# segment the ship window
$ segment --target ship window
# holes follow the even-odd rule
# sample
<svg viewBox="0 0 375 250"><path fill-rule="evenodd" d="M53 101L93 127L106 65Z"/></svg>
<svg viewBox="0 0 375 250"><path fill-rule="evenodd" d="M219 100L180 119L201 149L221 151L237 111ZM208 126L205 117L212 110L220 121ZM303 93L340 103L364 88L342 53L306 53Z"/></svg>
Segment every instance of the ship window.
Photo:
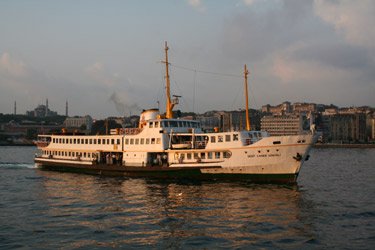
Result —
<svg viewBox="0 0 375 250"><path fill-rule="evenodd" d="M233 141L238 141L238 134L233 134Z"/></svg>
<svg viewBox="0 0 375 250"><path fill-rule="evenodd" d="M218 136L218 142L223 142L223 136Z"/></svg>
<svg viewBox="0 0 375 250"><path fill-rule="evenodd" d="M107 139L107 144L110 144L110 139Z"/></svg>
<svg viewBox="0 0 375 250"><path fill-rule="evenodd" d="M76 144L76 139L74 139L73 143Z"/></svg>
<svg viewBox="0 0 375 250"><path fill-rule="evenodd" d="M65 139L62 139L62 143L64 144L65 143Z"/></svg>
<svg viewBox="0 0 375 250"><path fill-rule="evenodd" d="M142 138L141 137L140 144L144 144L144 138Z"/></svg>
<svg viewBox="0 0 375 250"><path fill-rule="evenodd" d="M202 159L205 159L206 154L203 152L200 154L200 158Z"/></svg>
<svg viewBox="0 0 375 250"><path fill-rule="evenodd" d="M87 158L86 157L86 153L85 151L83 157Z"/></svg>
<svg viewBox="0 0 375 250"><path fill-rule="evenodd" d="M96 144L96 139L93 139L93 144Z"/></svg>
<svg viewBox="0 0 375 250"><path fill-rule="evenodd" d="M134 138L130 139L130 144L134 144L134 139L132 139Z"/></svg>
<svg viewBox="0 0 375 250"><path fill-rule="evenodd" d="M211 143L215 143L215 136L211 136Z"/></svg>
<svg viewBox="0 0 375 250"><path fill-rule="evenodd" d="M149 128L153 128L153 122L150 122L149 124Z"/></svg>
<svg viewBox="0 0 375 250"><path fill-rule="evenodd" d="M151 144L155 144L155 138L151 138Z"/></svg>
<svg viewBox="0 0 375 250"><path fill-rule="evenodd" d="M92 144L92 139L89 139L89 144Z"/></svg>
<svg viewBox="0 0 375 250"><path fill-rule="evenodd" d="M98 139L98 144L101 144L101 139Z"/></svg>
<svg viewBox="0 0 375 250"><path fill-rule="evenodd" d="M226 142L230 142L231 140L231 135L225 135L225 140Z"/></svg>
<svg viewBox="0 0 375 250"><path fill-rule="evenodd" d="M80 139L78 137L77 142L77 144L80 144Z"/></svg>
<svg viewBox="0 0 375 250"><path fill-rule="evenodd" d="M85 140L84 144L88 144L88 139L85 139Z"/></svg>
<svg viewBox="0 0 375 250"><path fill-rule="evenodd" d="M150 139L148 138L146 138L146 144L149 144L150 143Z"/></svg>
<svg viewBox="0 0 375 250"><path fill-rule="evenodd" d="M249 133L249 138L253 138L253 134L251 133Z"/></svg>
<svg viewBox="0 0 375 250"><path fill-rule="evenodd" d="M111 144L114 145L115 144L115 140L113 139L111 139Z"/></svg>
<svg viewBox="0 0 375 250"><path fill-rule="evenodd" d="M125 144L129 144L129 139L125 139Z"/></svg>
<svg viewBox="0 0 375 250"><path fill-rule="evenodd" d="M81 144L84 144L84 139L82 137L81 142Z"/></svg>
<svg viewBox="0 0 375 250"><path fill-rule="evenodd" d="M120 139L117 139L117 143L119 146L120 142Z"/></svg>
<svg viewBox="0 0 375 250"><path fill-rule="evenodd" d="M71 152L69 152L68 155L71 156Z"/></svg>
<svg viewBox="0 0 375 250"><path fill-rule="evenodd" d="M273 141L273 144L281 144L281 141Z"/></svg>
<svg viewBox="0 0 375 250"><path fill-rule="evenodd" d="M187 153L187 159L190 160L191 160L191 153Z"/></svg>
<svg viewBox="0 0 375 250"><path fill-rule="evenodd" d="M194 153L194 159L198 159L198 153Z"/></svg>
<svg viewBox="0 0 375 250"><path fill-rule="evenodd" d="M91 153L90 153L87 154L89 159L91 157Z"/></svg>
<svg viewBox="0 0 375 250"><path fill-rule="evenodd" d="M106 144L106 139L102 139L102 144Z"/></svg>
<svg viewBox="0 0 375 250"><path fill-rule="evenodd" d="M161 143L161 139L159 138L157 138L156 141L157 144L160 144Z"/></svg>
<svg viewBox="0 0 375 250"><path fill-rule="evenodd" d="M139 138L135 139L135 143L136 145L139 144L139 139L137 139Z"/></svg>
<svg viewBox="0 0 375 250"><path fill-rule="evenodd" d="M208 159L212 159L212 152L208 152Z"/></svg>
<svg viewBox="0 0 375 250"><path fill-rule="evenodd" d="M158 128L159 126L159 122L155 122L155 128Z"/></svg>
<svg viewBox="0 0 375 250"><path fill-rule="evenodd" d="M220 158L220 152L215 152L215 158L218 159Z"/></svg>

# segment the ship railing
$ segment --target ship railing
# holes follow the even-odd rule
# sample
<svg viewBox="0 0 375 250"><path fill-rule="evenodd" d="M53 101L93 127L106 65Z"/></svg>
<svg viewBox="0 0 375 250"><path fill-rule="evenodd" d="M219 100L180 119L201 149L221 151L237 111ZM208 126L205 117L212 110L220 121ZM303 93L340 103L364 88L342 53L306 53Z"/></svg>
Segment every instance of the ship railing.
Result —
<svg viewBox="0 0 375 250"><path fill-rule="evenodd" d="M125 135L135 135L139 134L142 130L142 128L125 128Z"/></svg>

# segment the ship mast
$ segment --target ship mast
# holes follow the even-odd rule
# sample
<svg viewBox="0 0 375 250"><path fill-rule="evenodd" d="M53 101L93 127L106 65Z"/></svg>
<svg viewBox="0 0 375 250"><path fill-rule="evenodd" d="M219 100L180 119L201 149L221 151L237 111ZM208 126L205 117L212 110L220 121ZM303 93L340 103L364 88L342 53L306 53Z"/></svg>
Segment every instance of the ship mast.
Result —
<svg viewBox="0 0 375 250"><path fill-rule="evenodd" d="M175 104L173 102L172 104L170 93L170 83L169 70L168 53L168 49L167 42L165 42L165 61L164 61L166 68L166 77L165 75L166 81L166 114L165 118L168 119L174 118L173 117L173 111L172 111Z"/></svg>
<svg viewBox="0 0 375 250"><path fill-rule="evenodd" d="M247 69L246 63L244 66L244 83L245 91L246 109L246 130L249 131L250 131L250 123L249 112L248 95L248 77L249 71Z"/></svg>

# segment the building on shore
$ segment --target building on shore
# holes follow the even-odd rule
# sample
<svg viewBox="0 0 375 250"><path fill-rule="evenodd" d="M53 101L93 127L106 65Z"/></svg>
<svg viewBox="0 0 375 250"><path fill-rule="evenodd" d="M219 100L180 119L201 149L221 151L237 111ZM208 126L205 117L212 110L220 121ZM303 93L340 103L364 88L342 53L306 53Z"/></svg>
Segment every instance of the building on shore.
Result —
<svg viewBox="0 0 375 250"><path fill-rule="evenodd" d="M271 136L294 135L303 133L310 130L310 126L311 124L310 119L314 118L307 116L303 114L285 114L283 115L266 115L261 118L261 131L267 131Z"/></svg>
<svg viewBox="0 0 375 250"><path fill-rule="evenodd" d="M75 116L77 117L67 117L64 122L63 125L66 129L71 130L80 130L84 132L88 133L92 130L93 119L88 115L81 117Z"/></svg>
<svg viewBox="0 0 375 250"><path fill-rule="evenodd" d="M366 116L364 113L344 114L339 114L331 116L329 120L330 124L330 136L328 139L328 141L336 143L363 143L367 141L366 134Z"/></svg>

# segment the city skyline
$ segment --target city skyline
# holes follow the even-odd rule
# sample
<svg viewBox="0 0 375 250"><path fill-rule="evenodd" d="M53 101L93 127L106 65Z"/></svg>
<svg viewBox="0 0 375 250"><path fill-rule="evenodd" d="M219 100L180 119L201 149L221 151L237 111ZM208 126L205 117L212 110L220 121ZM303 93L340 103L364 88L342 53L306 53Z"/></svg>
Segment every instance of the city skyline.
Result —
<svg viewBox="0 0 375 250"><path fill-rule="evenodd" d="M244 106L242 94L243 81L242 77L243 65L247 64L249 69L250 107L256 109L267 103L274 105L285 101L333 104L341 107L358 106L375 106L375 47L373 43L375 31L367 28L374 23L375 2L369 1L293 1L271 0L206 1L194 0L173 2L169 1L67 1L61 2L16 0L0 2L0 30L3 35L0 44L0 113L12 113L14 102L17 101L17 113L25 114L27 110L43 103L47 97L50 101L50 109L65 114L65 102L69 100L69 110L72 115L88 115L99 118L132 114L138 114L142 109L155 108L160 102L160 110L164 110L164 71L162 63L164 41L168 41L170 50L172 93L182 95L181 105L176 108L186 112L201 113L208 110L235 110ZM208 74L203 72L213 72L222 75Z"/></svg>

